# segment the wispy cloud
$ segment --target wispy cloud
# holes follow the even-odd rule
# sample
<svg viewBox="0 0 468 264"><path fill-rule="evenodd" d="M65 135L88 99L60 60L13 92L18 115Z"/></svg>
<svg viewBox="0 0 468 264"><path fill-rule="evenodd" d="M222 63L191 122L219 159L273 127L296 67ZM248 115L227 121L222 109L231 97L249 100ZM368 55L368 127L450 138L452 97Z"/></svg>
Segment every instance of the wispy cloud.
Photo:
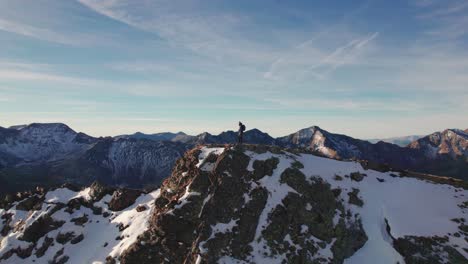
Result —
<svg viewBox="0 0 468 264"><path fill-rule="evenodd" d="M35 81L41 84L48 83L56 83L67 84L76 87L82 87L103 85L105 81L81 77L77 77L72 75L61 73L58 69L60 65L45 64L39 63L30 63L22 61L4 61L0 60L0 78L5 81L14 81L18 83Z"/></svg>
<svg viewBox="0 0 468 264"><path fill-rule="evenodd" d="M79 85L84 85L90 82L80 78L69 77L60 75L44 73L28 71L0 69L0 77L4 80L12 80L33 81L54 82L71 83Z"/></svg>
<svg viewBox="0 0 468 264"><path fill-rule="evenodd" d="M81 3L98 13L131 26L140 30L153 33L162 38L175 47L189 50L196 54L210 58L210 62L214 63L217 72L227 71L234 68L240 69L244 73L249 70L251 74L263 75L265 80L296 79L310 78L311 75L316 79L326 79L337 69L343 66L357 64L359 59L370 47L369 43L378 36L378 32L367 34L354 34L348 29L344 30L339 27L329 27L325 30L318 33L311 39L298 44L290 43L293 48L287 49L277 47L271 43L284 41L283 37L277 35L268 43L256 40L244 34L239 28L256 27L247 17L232 13L219 12L215 13L198 12L197 5L190 1L184 2L184 6L177 2L146 2L136 5L134 1L122 0L77 0ZM139 72L144 71L167 71L167 65L161 66L153 63L143 64L134 65L121 65L120 69ZM269 31L261 31L265 38ZM355 37L345 38L348 34Z"/></svg>
<svg viewBox="0 0 468 264"><path fill-rule="evenodd" d="M234 32L236 28L244 23L242 18L230 13L197 13L195 2L188 1L183 4L177 2L167 1L146 2L137 4L133 1L123 0L77 0L81 3L98 13L131 26L140 30L153 33L165 40L171 45L188 49L197 54L208 57L218 61L236 58L234 59L250 62L270 60L272 58L267 46L262 46L245 38L235 38Z"/></svg>
<svg viewBox="0 0 468 264"><path fill-rule="evenodd" d="M311 75L319 79L325 79L332 73L341 66L357 64L358 62L358 57L364 53L364 49L366 45L377 37L379 33L375 32L366 36L353 39L341 46L328 53L311 46L312 42L308 40L296 46L294 50L286 55L279 58L270 65L270 70L263 74L266 79L279 79L286 74L292 74L296 76L301 75Z"/></svg>
<svg viewBox="0 0 468 264"><path fill-rule="evenodd" d="M31 108L25 110L18 104L15 109L25 112L18 116L13 109L7 109L10 121L39 120L69 121L73 124L86 124L87 118L94 120L85 127L93 130L106 121L107 131L118 132L121 122L127 131L135 125L150 130L160 128L153 124L162 121L166 130L177 127L216 130L242 115L251 122L275 131L284 130L288 132L317 120L332 129L341 127L348 114L357 115L354 121L345 123L352 127L360 118L376 112L400 117L403 112L420 115L441 112L440 119L452 115L452 120L462 120L462 113L467 112L468 54L466 47L468 22L466 1L417 0L414 5L398 2L394 12L387 12L385 1L367 1L362 5L337 5L327 9L326 3L297 2L305 8L287 5L284 1L272 1L262 12L253 12L254 1L243 4L212 4L197 0L171 1L95 0L47 1L47 17L35 9L42 4L23 5L29 0L18 0L7 4L0 1L0 37L5 43L0 54L11 61L0 61L0 82L9 88L0 87L0 99L5 109L14 98ZM360 133L364 133L376 121L367 119ZM116 45L86 45L99 43L108 38ZM329 116L335 114L343 119L328 122ZM171 121L167 123L160 119L161 115ZM286 124L284 128L278 128L278 122ZM45 112L35 115L37 108ZM394 122L407 125L412 122ZM116 116L124 120L111 119Z"/></svg>
<svg viewBox="0 0 468 264"><path fill-rule="evenodd" d="M14 100L9 96L5 96L7 95L0 94L0 102L9 102Z"/></svg>
<svg viewBox="0 0 468 264"><path fill-rule="evenodd" d="M445 39L454 39L468 35L468 1L450 0L447 1L436 1L428 3L421 8L418 18L428 22L429 25L433 25L426 30L426 33L435 37L439 37Z"/></svg>
<svg viewBox="0 0 468 264"><path fill-rule="evenodd" d="M421 100L418 101L398 98L399 99L389 99L373 98L371 99L355 98L282 98L266 98L265 101L270 102L279 106L283 107L283 109L304 109L326 111L335 111L339 110L369 112L369 111L402 112L406 112L410 111L414 113L424 111L439 109L441 106L428 106Z"/></svg>
<svg viewBox="0 0 468 264"><path fill-rule="evenodd" d="M89 44L93 42L95 43L97 38L92 35L87 34L75 33L71 34L65 33L61 33L53 30L49 28L43 28L25 24L18 22L10 20L2 19L0 16L0 30L21 35L33 38L56 43L68 45L80 45Z"/></svg>

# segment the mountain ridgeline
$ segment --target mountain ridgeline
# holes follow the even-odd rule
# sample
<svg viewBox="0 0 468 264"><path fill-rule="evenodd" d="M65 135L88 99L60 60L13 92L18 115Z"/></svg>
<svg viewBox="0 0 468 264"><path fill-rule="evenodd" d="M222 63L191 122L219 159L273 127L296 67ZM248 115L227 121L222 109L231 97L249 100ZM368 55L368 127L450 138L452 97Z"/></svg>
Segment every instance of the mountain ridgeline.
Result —
<svg viewBox="0 0 468 264"><path fill-rule="evenodd" d="M72 183L78 185L88 185L96 180L111 185L120 185L138 188L149 187L159 185L163 179L167 177L176 161L188 150L199 144L232 144L237 142L237 132L227 131L215 136L206 132L196 136L188 135L182 132L176 133L143 134L139 133L114 137L103 137L97 138L76 132L64 124L57 123L35 124L5 128L0 127L0 193L11 192L32 189L36 186L54 186L65 183ZM463 179L468 179L468 130L449 129L417 139L407 146L403 147L380 141L375 144L343 135L331 133L316 126L313 126L283 137L275 138L257 129L244 132L244 142L248 144L273 145L285 148L305 150L329 158L338 159L365 160L372 164L381 165L385 164L395 169L408 170Z"/></svg>
<svg viewBox="0 0 468 264"><path fill-rule="evenodd" d="M87 185L96 180L109 185L126 185L134 187L143 187L147 185L157 185L170 174L174 162L184 154L188 147L184 144L175 142L132 139L96 138L74 131L64 124L33 124L17 129L0 129L0 192L11 192L30 189L34 189L36 185L45 186L53 186L65 183L72 183L78 185Z"/></svg>

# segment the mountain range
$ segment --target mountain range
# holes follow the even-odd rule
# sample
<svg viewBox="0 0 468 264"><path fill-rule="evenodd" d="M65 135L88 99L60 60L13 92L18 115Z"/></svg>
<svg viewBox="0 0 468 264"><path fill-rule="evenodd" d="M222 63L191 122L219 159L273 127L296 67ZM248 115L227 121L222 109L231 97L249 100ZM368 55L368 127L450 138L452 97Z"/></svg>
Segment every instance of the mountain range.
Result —
<svg viewBox="0 0 468 264"><path fill-rule="evenodd" d="M416 173L389 171L383 167L370 169L365 161L344 161L326 158L295 150L290 152L278 146L250 145L239 147L220 145L200 145L186 152L175 164L171 176L165 179L160 188L146 191L111 187L96 183L86 188L77 188L70 185L49 189L39 188L0 199L0 263L68 264L97 263L145 264L162 263L188 264L313 263L355 264L438 263L464 264L468 262L468 201L468 185L465 181ZM329 136L314 128L291 136L295 142L310 145L302 136L312 137Z"/></svg>
<svg viewBox="0 0 468 264"><path fill-rule="evenodd" d="M169 176L173 166L186 150L200 144L232 144L237 142L237 132L228 131L215 135L206 132L195 136L188 135L182 132L176 133L143 134L139 133L114 137L103 137L97 138L81 133L76 132L65 124L55 123L35 124L25 125L4 128L0 127L0 193L31 189L38 185L53 186L64 183L71 183L83 186L97 180L110 185L125 186L141 188L159 185L163 179ZM248 144L274 145L285 148L306 150L315 154L335 159L367 160L371 166L384 165L398 169L409 170L464 179L468 179L468 130L449 129L417 139L405 147L380 141L374 144L368 141L357 139L344 135L331 133L316 126L312 126L283 137L275 138L257 129L246 131L244 135L244 142Z"/></svg>
<svg viewBox="0 0 468 264"><path fill-rule="evenodd" d="M409 135L411 136L394 137L390 138L376 139L368 139L367 141L371 142L372 143L376 143L380 141L381 141L394 144L399 146L404 147L408 145L412 142L424 137L424 135Z"/></svg>

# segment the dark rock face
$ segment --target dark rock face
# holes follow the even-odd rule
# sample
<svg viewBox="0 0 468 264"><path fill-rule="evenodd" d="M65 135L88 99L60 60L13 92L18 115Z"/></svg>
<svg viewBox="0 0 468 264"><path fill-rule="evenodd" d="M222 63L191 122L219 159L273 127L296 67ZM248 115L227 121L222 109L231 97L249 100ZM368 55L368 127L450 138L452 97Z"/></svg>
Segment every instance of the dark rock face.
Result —
<svg viewBox="0 0 468 264"><path fill-rule="evenodd" d="M359 189L353 188L353 191L348 193L349 199L349 203L352 204L356 205L360 207L362 207L364 204L364 202L360 199L358 195L359 193Z"/></svg>
<svg viewBox="0 0 468 264"><path fill-rule="evenodd" d="M354 172L350 174L350 178L355 181L359 182L363 180L366 175L358 172Z"/></svg>
<svg viewBox="0 0 468 264"><path fill-rule="evenodd" d="M37 240L49 232L58 228L63 225L64 222L58 221L53 220L48 214L42 216L37 220L31 224L28 228L26 228L22 237L23 240L30 242L37 242Z"/></svg>
<svg viewBox="0 0 468 264"><path fill-rule="evenodd" d="M82 226L86 223L88 222L88 218L86 214L82 215L84 216L74 218L69 221L73 222L75 225Z"/></svg>
<svg viewBox="0 0 468 264"><path fill-rule="evenodd" d="M26 199L19 203L16 207L18 210L29 211L35 209L39 209L42 205L43 200L44 202L44 196L43 196L34 195Z"/></svg>
<svg viewBox="0 0 468 264"><path fill-rule="evenodd" d="M447 246L448 238L444 237L420 237L409 236L395 240L394 241L394 247L404 258L406 263L411 264L432 264L441 263L462 264L467 263L467 259L462 256L456 249L448 245Z"/></svg>
<svg viewBox="0 0 468 264"><path fill-rule="evenodd" d="M271 158L264 161L256 160L254 161L253 166L254 170L253 177L256 181L262 178L266 175L271 176L276 168L279 162L280 161L276 158Z"/></svg>
<svg viewBox="0 0 468 264"><path fill-rule="evenodd" d="M206 162L214 162L214 168L208 172L197 168L199 150L194 149L177 162L171 177L165 180L161 188L161 196L156 199L149 230L139 237L138 242L134 244L120 256L119 263L195 263L197 259L204 263L215 263L224 256L253 263L254 247L263 243L272 250L268 253L272 256L285 254L290 263L314 263L320 259L327 262L340 263L363 246L367 239L358 216L347 216L343 205L329 185L318 178L307 180L300 170L302 164L295 162L280 175L279 183L292 189L283 199L281 203L271 208L271 213L265 213L270 196L275 195L259 183L272 176L279 163L278 157L253 161L240 149L230 149ZM334 256L331 260L317 253L335 240L332 250ZM246 150L264 152L262 148L258 149L254 146L244 146ZM249 171L248 166L251 161L253 170ZM109 264L116 260L109 259Z"/></svg>
<svg viewBox="0 0 468 264"><path fill-rule="evenodd" d="M35 245L31 245L30 247L24 248L19 247L15 249L13 249L0 256L0 260L9 258L14 254L23 259L28 257L31 256L34 246Z"/></svg>
<svg viewBox="0 0 468 264"><path fill-rule="evenodd" d="M113 211L119 211L124 209L133 204L138 197L142 194L142 192L138 190L128 189L118 189L113 193L111 201L109 203L109 209Z"/></svg>
<svg viewBox="0 0 468 264"><path fill-rule="evenodd" d="M137 206L136 209L137 212L142 212L147 210L148 209L146 206L142 205L139 205L141 206Z"/></svg>
<svg viewBox="0 0 468 264"><path fill-rule="evenodd" d="M72 244L76 244L80 242L84 239L84 235L82 234L79 235L70 240L71 245Z"/></svg>
<svg viewBox="0 0 468 264"><path fill-rule="evenodd" d="M54 239L47 236L46 236L43 242L43 244L39 247L38 248L36 252L36 255L38 258L44 256L44 255L47 250L52 244L54 240Z"/></svg>
<svg viewBox="0 0 468 264"><path fill-rule="evenodd" d="M114 188L110 188L109 186L104 185L97 181L94 181L90 187L90 190L89 194L91 198L95 201L101 200L104 196L108 194L112 195L114 191Z"/></svg>
<svg viewBox="0 0 468 264"><path fill-rule="evenodd" d="M65 244L74 238L75 238L75 234L72 232L69 232L65 233L58 233L56 237L56 241L61 244Z"/></svg>

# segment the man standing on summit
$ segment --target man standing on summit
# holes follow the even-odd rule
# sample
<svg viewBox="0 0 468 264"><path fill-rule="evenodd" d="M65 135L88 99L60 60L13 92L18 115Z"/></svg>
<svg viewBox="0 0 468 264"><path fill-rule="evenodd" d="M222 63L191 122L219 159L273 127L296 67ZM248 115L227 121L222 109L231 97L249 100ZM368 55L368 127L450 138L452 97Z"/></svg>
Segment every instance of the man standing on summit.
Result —
<svg viewBox="0 0 468 264"><path fill-rule="evenodd" d="M239 121L239 125L238 138L238 143L241 144L243 143L243 134L246 128L244 124L243 123Z"/></svg>

